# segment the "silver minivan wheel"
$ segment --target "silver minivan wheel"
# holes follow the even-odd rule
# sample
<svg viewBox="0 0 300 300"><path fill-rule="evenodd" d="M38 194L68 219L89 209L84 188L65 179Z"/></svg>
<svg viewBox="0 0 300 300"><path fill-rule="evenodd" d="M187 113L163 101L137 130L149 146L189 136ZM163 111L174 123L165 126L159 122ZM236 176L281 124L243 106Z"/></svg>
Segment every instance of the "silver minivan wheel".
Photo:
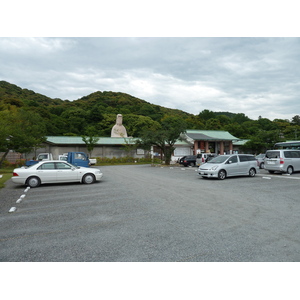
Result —
<svg viewBox="0 0 300 300"><path fill-rule="evenodd" d="M293 173L293 167L291 166L290 165L287 169L287 174L291 174L290 175Z"/></svg>
<svg viewBox="0 0 300 300"><path fill-rule="evenodd" d="M224 180L226 177L226 171L224 170L220 170L218 174L218 178L221 180Z"/></svg>
<svg viewBox="0 0 300 300"><path fill-rule="evenodd" d="M87 184L91 184L95 182L95 176L92 174L86 174L83 178L83 183Z"/></svg>
<svg viewBox="0 0 300 300"><path fill-rule="evenodd" d="M263 169L264 169L264 162L263 162L260 164L260 168Z"/></svg>
<svg viewBox="0 0 300 300"><path fill-rule="evenodd" d="M27 185L32 188L38 187L41 183L40 179L37 177L34 176L27 179Z"/></svg>
<svg viewBox="0 0 300 300"><path fill-rule="evenodd" d="M249 176L251 177L255 177L256 173L255 169L253 168L252 167L249 171Z"/></svg>

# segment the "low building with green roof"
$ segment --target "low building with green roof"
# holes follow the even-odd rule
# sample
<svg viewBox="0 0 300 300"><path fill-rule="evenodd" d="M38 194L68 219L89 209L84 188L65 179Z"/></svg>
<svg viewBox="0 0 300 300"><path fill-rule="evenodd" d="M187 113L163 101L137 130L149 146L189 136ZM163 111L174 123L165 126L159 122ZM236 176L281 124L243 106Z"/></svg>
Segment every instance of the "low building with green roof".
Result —
<svg viewBox="0 0 300 300"><path fill-rule="evenodd" d="M117 137L98 137L99 139L95 144L95 146L91 154L91 157L106 157L110 158L117 157L122 157L128 155L132 157L145 157L145 151L141 149L133 149L135 144L136 138L126 137L127 138ZM84 152L88 154L88 151L86 145L81 136L47 136L46 141L39 150L35 154L31 154L28 156L35 156L39 153L52 153L54 158L58 158L58 156L68 152L75 151Z"/></svg>
<svg viewBox="0 0 300 300"><path fill-rule="evenodd" d="M193 154L204 153L214 153L218 154L231 153L234 151L233 147L233 143L239 140L238 138L232 135L228 131L206 130L186 130L186 133L181 134L181 138L188 143L189 143L192 148Z"/></svg>
<svg viewBox="0 0 300 300"><path fill-rule="evenodd" d="M240 140L226 131L202 130L187 130L185 133L181 134L175 145L175 150L173 154L172 160L176 160L183 156L195 154L203 152L208 152L221 154L225 153L232 153L233 149L233 143ZM127 137L100 137L91 153L91 157L106 157L108 158L129 156L138 158L142 158L149 154L148 152L134 147L137 138ZM46 142L34 153L30 153L27 158L31 159L39 154L44 152L48 153L52 153L54 158L58 158L58 156L71 151L78 151L88 153L86 145L81 136L46 136ZM152 152L156 155L160 155L159 150L154 148Z"/></svg>

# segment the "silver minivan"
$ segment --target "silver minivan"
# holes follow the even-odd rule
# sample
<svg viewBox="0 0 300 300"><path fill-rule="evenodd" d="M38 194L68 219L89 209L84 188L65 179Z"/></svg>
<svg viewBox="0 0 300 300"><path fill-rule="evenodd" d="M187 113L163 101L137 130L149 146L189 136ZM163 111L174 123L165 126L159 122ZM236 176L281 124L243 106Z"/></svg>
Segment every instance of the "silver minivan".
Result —
<svg viewBox="0 0 300 300"><path fill-rule="evenodd" d="M283 173L291 174L296 171L300 171L300 150L293 150L281 149L279 150L268 150L265 157L264 164L264 168L270 172L268 173L274 173L275 171Z"/></svg>
<svg viewBox="0 0 300 300"><path fill-rule="evenodd" d="M199 167L198 170L199 175L205 178L217 178L222 180L227 177L238 176L247 176L254 177L259 170L255 156L247 154L235 154L231 155L221 155L214 158L207 163L204 164Z"/></svg>

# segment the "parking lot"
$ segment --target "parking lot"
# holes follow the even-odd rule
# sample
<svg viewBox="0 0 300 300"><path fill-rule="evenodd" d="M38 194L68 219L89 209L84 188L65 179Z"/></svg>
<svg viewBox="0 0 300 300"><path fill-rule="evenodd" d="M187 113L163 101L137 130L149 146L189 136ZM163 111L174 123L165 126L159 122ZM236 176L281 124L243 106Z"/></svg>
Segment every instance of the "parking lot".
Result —
<svg viewBox="0 0 300 300"><path fill-rule="evenodd" d="M25 192L25 187L16 185L9 181L4 189L0 190L0 261L39 261L142 262L164 261L177 262L201 261L205 262L280 261L300 261L300 173L290 175L270 174L263 169L255 178L246 177L230 178L223 180L203 179L196 174L196 168L170 167L152 167L148 165L135 165L133 166L106 166L100 168L104 175L101 181L92 185L72 184L43 185ZM15 212L9 212L13 206L17 208ZM26 196L16 204L22 195Z"/></svg>

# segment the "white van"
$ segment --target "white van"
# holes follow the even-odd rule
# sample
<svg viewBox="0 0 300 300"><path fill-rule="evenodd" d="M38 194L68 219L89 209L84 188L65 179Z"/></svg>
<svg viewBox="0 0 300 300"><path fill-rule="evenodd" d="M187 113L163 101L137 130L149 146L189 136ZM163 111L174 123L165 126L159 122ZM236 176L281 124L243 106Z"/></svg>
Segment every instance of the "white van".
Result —
<svg viewBox="0 0 300 300"><path fill-rule="evenodd" d="M264 168L270 172L268 173L274 173L275 171L283 173L291 174L296 171L300 171L300 150L286 150L280 149L282 150L268 150L265 157L264 162Z"/></svg>

